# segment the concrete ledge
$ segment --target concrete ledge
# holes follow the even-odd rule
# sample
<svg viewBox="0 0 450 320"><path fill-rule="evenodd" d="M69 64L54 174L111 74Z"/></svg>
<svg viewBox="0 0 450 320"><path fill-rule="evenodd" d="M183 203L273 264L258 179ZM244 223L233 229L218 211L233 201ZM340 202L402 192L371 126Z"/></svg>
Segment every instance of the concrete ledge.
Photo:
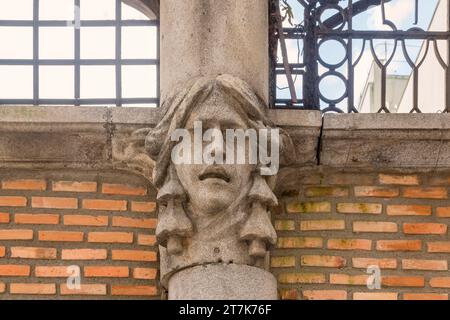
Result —
<svg viewBox="0 0 450 320"><path fill-rule="evenodd" d="M153 162L144 152L144 142L145 132L140 136L133 136L133 132L139 129L155 127L161 117L161 110L154 108L80 107L57 107L0 106L0 167L14 167L39 169L44 168L109 169L129 170L141 174L150 179ZM321 115L318 111L269 110L269 117L275 124L281 127L289 133L294 141L296 156L296 165L312 165L318 163L316 158L321 125Z"/></svg>
<svg viewBox="0 0 450 320"><path fill-rule="evenodd" d="M425 167L429 168L450 167L450 114L445 114L325 114L321 141L320 164L325 166L345 168L352 167L381 168L416 168Z"/></svg>

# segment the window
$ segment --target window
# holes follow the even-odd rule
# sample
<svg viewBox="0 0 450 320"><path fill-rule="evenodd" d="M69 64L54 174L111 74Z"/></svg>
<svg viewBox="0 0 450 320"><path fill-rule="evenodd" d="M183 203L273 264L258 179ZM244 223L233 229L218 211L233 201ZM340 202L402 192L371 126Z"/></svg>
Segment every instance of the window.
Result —
<svg viewBox="0 0 450 320"><path fill-rule="evenodd" d="M366 0L340 0L332 1L310 0L271 0L271 59L272 63L271 80L271 100L273 106L282 108L319 109L323 112L398 113L421 112L425 113L450 112L450 0L429 0L425 1L403 0L378 1Z"/></svg>
<svg viewBox="0 0 450 320"><path fill-rule="evenodd" d="M155 107L159 102L159 26L158 21L150 19L140 12L118 0L0 0L0 79L0 105L76 105L138 106Z"/></svg>

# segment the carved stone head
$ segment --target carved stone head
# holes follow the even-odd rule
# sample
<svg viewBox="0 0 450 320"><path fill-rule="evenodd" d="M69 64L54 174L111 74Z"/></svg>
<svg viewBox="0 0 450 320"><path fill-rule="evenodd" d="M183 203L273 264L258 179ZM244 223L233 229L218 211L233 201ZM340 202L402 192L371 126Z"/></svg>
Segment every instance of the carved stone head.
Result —
<svg viewBox="0 0 450 320"><path fill-rule="evenodd" d="M175 271L191 266L212 263L234 263L266 267L269 247L276 243L276 233L271 223L269 209L277 204L277 200L271 189L274 183L275 176L261 176L261 164L249 161L250 155L246 154L244 162L205 163L204 161L196 161L196 146L201 145L214 157L220 154L228 159L229 153L233 153L231 159L237 159L238 147L229 149L228 141L224 144L212 139L210 143L197 141L181 152L193 161L186 163L175 162L173 157L178 141L173 138L177 129L186 129L188 139L194 142L199 131L204 137L210 129L224 134L220 137L226 137L226 130L269 130L273 127L265 116L266 106L244 81L229 75L221 75L217 77L196 78L174 90L172 95L165 100L162 107L164 114L160 123L147 134L145 147L150 156L156 163L153 173L153 182L159 190L157 198L159 214L159 219L156 231L157 240L160 245L161 269L161 277L163 285ZM278 144L283 160L283 151L292 148L292 143L287 135L282 132Z"/></svg>

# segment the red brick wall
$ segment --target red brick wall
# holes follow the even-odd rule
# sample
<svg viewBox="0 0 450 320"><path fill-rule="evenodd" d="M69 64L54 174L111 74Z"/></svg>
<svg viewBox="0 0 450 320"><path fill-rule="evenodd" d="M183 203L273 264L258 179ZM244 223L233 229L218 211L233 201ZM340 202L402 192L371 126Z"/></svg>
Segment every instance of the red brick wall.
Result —
<svg viewBox="0 0 450 320"><path fill-rule="evenodd" d="M277 248L272 252L271 264L273 273L278 277L282 299L448 299L450 276L448 265L450 246L448 227L450 220L450 202L448 196L450 181L450 172L430 173L339 173L323 172L309 175L300 183L303 187L297 196L287 196L273 217L279 237ZM381 290L369 290L366 283L369 276L366 269L370 265L380 266L381 274Z"/></svg>
<svg viewBox="0 0 450 320"><path fill-rule="evenodd" d="M39 298L121 298L159 298L159 290L157 284L158 273L157 248L154 235L156 219L154 198L155 194L154 190L148 188L145 179L127 174L100 172L90 174L70 171L61 173L2 171L0 175L1 186L0 191L0 299ZM67 289L68 266L80 266L81 276L81 291L72 291Z"/></svg>
<svg viewBox="0 0 450 320"><path fill-rule="evenodd" d="M448 197L450 182L450 172L430 173L340 173L318 170L299 181L300 191L297 196L291 193L282 198L273 218L279 237L278 246L272 251L271 270L278 279L281 297L285 299L360 299L373 298L396 299L447 299L450 282L448 267L450 244L447 227L450 220L450 201ZM127 298L160 299L157 246L154 235L156 219L154 198L156 193L143 178L129 174L114 172L100 172L86 173L75 171L58 172L2 170L0 176L0 299L55 299L122 299ZM67 266L80 266L82 289L75 294L66 288ZM377 265L381 268L382 290L369 290L366 285L368 265Z"/></svg>

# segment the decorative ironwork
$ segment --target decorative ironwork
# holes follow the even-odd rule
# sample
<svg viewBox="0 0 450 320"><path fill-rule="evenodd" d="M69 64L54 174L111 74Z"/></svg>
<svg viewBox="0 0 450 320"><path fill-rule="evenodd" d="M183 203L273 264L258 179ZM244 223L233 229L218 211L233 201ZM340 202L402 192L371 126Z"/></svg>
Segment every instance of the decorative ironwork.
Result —
<svg viewBox="0 0 450 320"><path fill-rule="evenodd" d="M432 48L439 64L443 71L442 83L445 93L445 106L441 106L440 112L450 112L450 0L439 0L446 2L447 11L446 31L425 31L417 26L419 19L419 0L401 0L413 2L415 12L412 20L415 25L407 30L399 30L393 21L389 20L386 14L386 4L392 0L292 0L296 5L300 4L304 11L303 22L293 27L283 29L283 38L299 41L303 44L303 57L302 61L289 62L290 73L303 78L302 95L294 102L288 97L280 97L277 76L285 74L284 63L277 62L277 49L280 38L276 28L269 29L272 65L271 76L271 89L272 105L276 108L319 109L323 112L343 112L356 113L360 111L355 103L355 69L360 62L365 50L371 52L374 63L381 71L380 91L379 96L380 104L375 111L380 112L396 112L387 105L387 70L391 64L396 53L401 50L407 65L411 68L412 98L412 104L410 112L422 112L419 102L419 73ZM391 30L356 30L353 26L353 19L358 15L374 8L381 11L382 24ZM320 48L329 41L334 41L335 45L340 45L345 51L343 58L333 63L327 62L320 53ZM338 97L330 97L328 92L320 91L320 83L328 77L335 77L346 87ZM380 39L392 42L392 52L382 59L377 55L375 41ZM407 40L421 40L421 52L414 58L408 50ZM272 22L276 19L274 8L278 5L278 0L273 0L271 4ZM443 55L438 45L438 40L446 43L446 56ZM355 53L353 45L355 41L361 42L360 51ZM330 15L331 10L336 13Z"/></svg>
<svg viewBox="0 0 450 320"><path fill-rule="evenodd" d="M156 84L157 86L156 91L159 96L159 75L160 71L159 62L159 21L155 20L126 20L122 19L122 0L115 0L115 20L82 20L78 21L44 20L39 20L39 0L33 0L33 20L0 20L0 27L33 27L33 59L0 59L0 66L10 65L19 66L33 66L33 99L0 99L0 105L73 105L77 106L84 105L113 105L117 106L137 104L159 104L159 97L135 98L122 98L122 66L130 65L155 66L157 75ZM74 99L42 99L39 95L39 66L74 66ZM67 27L68 23L74 28L74 59L40 59L39 54L39 27ZM156 59L122 59L121 49L122 45L122 27L142 27L145 26L155 27L157 31L157 43L155 44L157 48L157 55ZM115 85L116 93L115 98L94 98L84 99L80 97L81 66L115 66ZM80 26L84 28L95 27L115 27L115 59L81 59L80 52L81 43L80 38ZM80 6L80 0L74 0L74 12L79 12Z"/></svg>

